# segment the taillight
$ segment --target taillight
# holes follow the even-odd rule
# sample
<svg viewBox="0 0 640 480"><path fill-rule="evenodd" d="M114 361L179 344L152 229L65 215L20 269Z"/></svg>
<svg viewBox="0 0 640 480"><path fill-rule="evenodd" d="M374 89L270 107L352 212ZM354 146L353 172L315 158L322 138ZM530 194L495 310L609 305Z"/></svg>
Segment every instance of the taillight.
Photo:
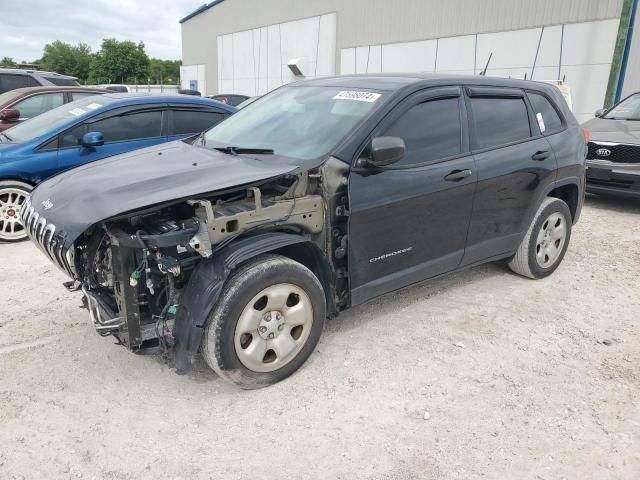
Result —
<svg viewBox="0 0 640 480"><path fill-rule="evenodd" d="M588 129L587 128L583 128L583 134L585 139L585 143L589 143L590 139L590 133Z"/></svg>

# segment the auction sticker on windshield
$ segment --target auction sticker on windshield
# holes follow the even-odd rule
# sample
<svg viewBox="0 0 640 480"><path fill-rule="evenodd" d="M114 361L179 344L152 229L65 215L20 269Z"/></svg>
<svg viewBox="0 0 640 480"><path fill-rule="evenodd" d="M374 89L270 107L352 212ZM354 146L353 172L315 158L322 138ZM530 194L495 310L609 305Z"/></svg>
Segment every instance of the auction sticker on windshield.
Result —
<svg viewBox="0 0 640 480"><path fill-rule="evenodd" d="M103 106L102 105L97 103L92 103L84 107L90 110L94 110L99 108Z"/></svg>
<svg viewBox="0 0 640 480"><path fill-rule="evenodd" d="M340 100L351 100L367 102L372 103L376 101L382 94L377 93L362 91L341 91L333 97L333 99Z"/></svg>
<svg viewBox="0 0 640 480"><path fill-rule="evenodd" d="M69 113L75 116L80 116L87 112L83 109L77 108L74 109L70 110Z"/></svg>

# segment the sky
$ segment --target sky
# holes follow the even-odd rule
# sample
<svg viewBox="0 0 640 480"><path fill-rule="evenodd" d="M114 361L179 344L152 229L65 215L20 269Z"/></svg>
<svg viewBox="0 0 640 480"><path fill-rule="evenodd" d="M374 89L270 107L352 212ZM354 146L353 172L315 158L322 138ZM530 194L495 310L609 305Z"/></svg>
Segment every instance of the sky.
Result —
<svg viewBox="0 0 640 480"><path fill-rule="evenodd" d="M41 58L44 44L59 40L74 44L81 42L89 44L94 52L98 50L103 38L114 38L122 40L142 41L145 45L147 54L151 57L176 60L181 58L181 33L179 20L203 4L204 0L0 0L0 58L7 56L19 62L24 61L29 62Z"/></svg>

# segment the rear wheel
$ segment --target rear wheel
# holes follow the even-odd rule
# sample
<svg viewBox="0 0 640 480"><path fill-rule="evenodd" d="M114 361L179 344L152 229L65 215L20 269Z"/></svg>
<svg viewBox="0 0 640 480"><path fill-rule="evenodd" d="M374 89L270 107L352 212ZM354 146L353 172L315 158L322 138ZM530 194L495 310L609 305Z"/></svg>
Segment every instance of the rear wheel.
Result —
<svg viewBox="0 0 640 480"><path fill-rule="evenodd" d="M572 223L570 210L565 202L557 198L547 196L542 203L515 255L509 263L510 269L516 273L535 279L543 278L551 274L560 264L564 256L570 240Z"/></svg>
<svg viewBox="0 0 640 480"><path fill-rule="evenodd" d="M20 219L21 208L33 187L25 183L16 181L8 180L10 181L0 181L0 241L7 242L14 242L26 239L26 231Z"/></svg>
<svg viewBox="0 0 640 480"><path fill-rule="evenodd" d="M264 255L241 267L228 281L206 327L202 345L202 353L209 366L221 377L245 389L259 388L278 382L295 372L307 359L315 347L322 333L326 314L326 300L321 284L311 271L299 263L279 255Z"/></svg>

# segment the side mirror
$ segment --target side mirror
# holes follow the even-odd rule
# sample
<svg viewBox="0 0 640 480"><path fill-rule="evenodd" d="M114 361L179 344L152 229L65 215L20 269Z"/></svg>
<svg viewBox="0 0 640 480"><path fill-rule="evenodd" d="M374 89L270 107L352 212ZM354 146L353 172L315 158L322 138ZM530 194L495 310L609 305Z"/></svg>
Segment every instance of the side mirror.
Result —
<svg viewBox="0 0 640 480"><path fill-rule="evenodd" d="M398 137L384 136L382 137L376 137L372 139L371 150L371 157L366 163L375 167L381 167L390 165L396 163L404 157L406 149L405 143L403 139Z"/></svg>
<svg viewBox="0 0 640 480"><path fill-rule="evenodd" d="M15 109L5 109L0 112L0 121L10 122L14 122L18 121L20 117L20 113L19 110Z"/></svg>
<svg viewBox="0 0 640 480"><path fill-rule="evenodd" d="M100 132L88 132L82 137L81 141L81 145L88 148L91 147L96 147L104 145L104 135Z"/></svg>
<svg viewBox="0 0 640 480"><path fill-rule="evenodd" d="M603 116L606 112L607 110L603 108L599 109L595 112L595 117L599 118Z"/></svg>

